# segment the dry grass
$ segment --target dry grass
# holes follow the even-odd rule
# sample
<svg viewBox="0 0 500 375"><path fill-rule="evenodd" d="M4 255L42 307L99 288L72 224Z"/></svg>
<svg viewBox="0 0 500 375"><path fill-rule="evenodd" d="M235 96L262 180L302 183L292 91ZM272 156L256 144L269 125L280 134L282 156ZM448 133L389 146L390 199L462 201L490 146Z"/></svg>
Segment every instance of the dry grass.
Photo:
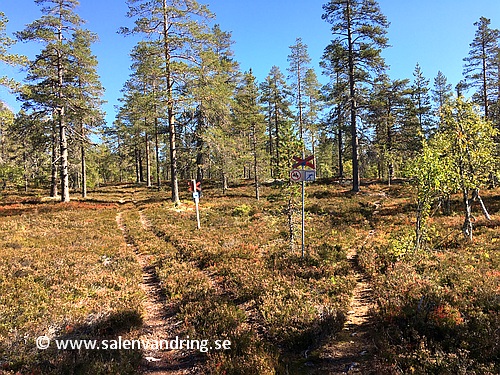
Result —
<svg viewBox="0 0 500 375"><path fill-rule="evenodd" d="M387 215L374 223L377 233L372 243L365 247L361 255L361 262L375 284L375 296L378 301L378 344L385 362L391 365L382 367L387 373L484 374L494 374L500 372L499 362L500 354L498 325L500 321L500 300L498 296L500 289L500 257L498 253L499 225L499 190L485 192L484 199L493 217L491 223L480 217L480 209L476 207L477 220L475 224L474 240L471 244L463 238L460 228L463 222L459 196L452 198L452 215L446 216L437 211L435 216L430 220L429 247L427 251L414 252L412 243L413 217L412 212L400 207L411 207L410 188L405 188L396 200L387 200L380 211Z"/></svg>
<svg viewBox="0 0 500 375"><path fill-rule="evenodd" d="M359 263L371 278L378 307L375 337L380 353L374 369L381 373L498 373L500 258L497 250L499 242L500 191L484 192L483 197L494 219L491 223L477 219L474 244L467 244L460 236L461 217L458 196L453 202L454 213L450 216L437 215L431 220L430 251L416 253L410 250L414 205L408 185L387 186L375 183L364 185L360 194L351 194L347 187L328 181L307 186L306 225L306 257L301 259L299 243L293 252L289 251L284 204L276 187L263 187L261 201L253 200L251 184L245 182L224 195L207 183L200 203L202 230L196 230L194 206L187 191L182 191L183 205L174 208L167 194L135 185L110 186L91 193L90 199L64 204L46 202L39 196L10 195L2 198L0 212L0 373L100 373L121 374L138 372L141 353L132 351L89 357L97 353L63 353L36 351L33 340L39 334L98 338L127 334L133 337L141 321L144 297L138 285L141 281L141 269L131 248L126 246L114 219L119 209L131 240L155 268L170 311L175 314L175 333L192 337L231 339L232 350L194 355L192 365L206 374L296 374L315 373L329 366L320 360L324 345L333 342L342 325L355 282L352 266L345 255L354 248L359 249Z"/></svg>
<svg viewBox="0 0 500 375"><path fill-rule="evenodd" d="M138 353L115 353L111 355L94 354L92 362L86 353L75 353L36 350L34 341L37 336L46 335L53 337L101 337L126 332L141 324L141 291L137 288L141 275L133 255L125 245L122 237L116 229L116 205L74 202L68 204L48 203L3 205L0 211L0 311L0 363L2 371L28 373L32 371L46 373L61 373L70 368L78 368L89 373L130 372L137 361ZM130 365L116 365L116 355L125 356L130 360Z"/></svg>

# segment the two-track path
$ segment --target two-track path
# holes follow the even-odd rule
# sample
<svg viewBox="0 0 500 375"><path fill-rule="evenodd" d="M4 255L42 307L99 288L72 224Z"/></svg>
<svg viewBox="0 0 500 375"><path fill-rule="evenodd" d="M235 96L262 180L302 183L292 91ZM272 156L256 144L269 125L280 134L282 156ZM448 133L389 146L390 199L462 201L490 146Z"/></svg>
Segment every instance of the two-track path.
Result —
<svg viewBox="0 0 500 375"><path fill-rule="evenodd" d="M322 348L322 364L310 372L316 374L373 374L371 362L376 350L372 338L373 321L371 313L375 306L372 296L371 282L358 263L358 250L369 244L371 237L375 234L375 230L371 230L360 244L351 248L347 255L347 259L351 265L356 282L350 302L350 306L343 329L332 342ZM143 230L152 232L151 225L143 213L138 209L136 204L128 205L134 201L129 200L125 208L117 213L116 219L118 226L122 232L126 243L133 248L143 272L143 282L141 286L145 295L143 325L141 339L146 341L166 339L172 338L176 331L177 322L173 308L169 308L168 302L162 292L161 286L154 266L151 262L150 256L142 253L129 235L123 219L123 210L137 210L140 216L140 220ZM182 352L175 351L144 351L143 356L145 360L142 367L143 373L161 375L165 374L174 375L196 374L196 363ZM373 214L376 215L383 199L373 203Z"/></svg>
<svg viewBox="0 0 500 375"><path fill-rule="evenodd" d="M139 339L152 345L160 340L172 340L177 333L179 324L176 318L175 308L170 305L162 290L160 282L150 255L143 254L129 233L123 215L128 210L139 210L133 200L120 199L120 202L124 208L117 213L116 220L118 226L122 233L127 246L131 247L142 270L142 276L143 280L140 286L145 296L143 304L143 323ZM163 375L180 375L193 374L196 367L189 355L185 351L177 350L157 350L153 347L149 349L143 348L143 361L141 370L146 374ZM141 211L139 211L143 231L151 231L151 225Z"/></svg>

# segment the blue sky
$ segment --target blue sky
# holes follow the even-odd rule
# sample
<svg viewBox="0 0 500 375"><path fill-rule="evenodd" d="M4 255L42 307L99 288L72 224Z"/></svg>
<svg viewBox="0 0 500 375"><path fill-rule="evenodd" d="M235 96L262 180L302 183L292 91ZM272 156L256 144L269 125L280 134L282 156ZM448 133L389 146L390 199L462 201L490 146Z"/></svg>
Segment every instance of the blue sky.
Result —
<svg viewBox="0 0 500 375"><path fill-rule="evenodd" d="M379 0L379 5L391 24L388 32L389 42L392 47L383 52L390 67L390 78L410 78L418 61L425 76L432 81L440 69L447 77L449 82L454 85L462 79L463 59L467 54L476 29L473 25L482 16L492 19L491 27L500 29L500 3L496 0ZM299 36L308 45L313 67L320 73L319 62L325 46L331 41L329 25L321 19L322 7L326 0L198 0L207 4L216 15L216 21L224 31L231 31L234 44L235 57L243 70L252 69L259 82L263 80L273 65L277 65L286 73L289 48ZM87 21L86 27L99 35L100 40L93 49L99 60L99 73L106 91L105 98L108 102L105 107L108 121L114 121L114 107L117 103L123 83L128 78L130 61L128 54L136 40L115 33L120 26L131 26L132 21L126 17L127 6L124 0L80 0L79 15ZM0 8L9 18L8 33L17 31L41 15L33 0L0 0ZM33 57L40 47L32 43L15 45L14 51ZM0 98L17 110L20 105L2 89ZM13 70L7 69L9 74L16 74Z"/></svg>

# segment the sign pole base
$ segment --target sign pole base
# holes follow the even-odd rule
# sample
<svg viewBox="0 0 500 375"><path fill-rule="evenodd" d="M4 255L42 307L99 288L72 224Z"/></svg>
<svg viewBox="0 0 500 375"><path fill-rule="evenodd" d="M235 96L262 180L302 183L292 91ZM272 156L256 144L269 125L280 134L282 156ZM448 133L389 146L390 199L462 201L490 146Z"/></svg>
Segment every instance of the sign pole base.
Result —
<svg viewBox="0 0 500 375"><path fill-rule="evenodd" d="M197 197L195 200L196 211L197 225L197 229L200 229L201 227L200 221L199 206L199 200Z"/></svg>

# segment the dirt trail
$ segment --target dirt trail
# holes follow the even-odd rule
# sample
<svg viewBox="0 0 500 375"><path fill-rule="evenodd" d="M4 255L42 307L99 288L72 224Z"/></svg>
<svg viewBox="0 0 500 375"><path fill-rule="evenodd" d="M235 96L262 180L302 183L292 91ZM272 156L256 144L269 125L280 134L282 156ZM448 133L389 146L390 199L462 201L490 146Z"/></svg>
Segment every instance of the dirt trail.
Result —
<svg viewBox="0 0 500 375"><path fill-rule="evenodd" d="M116 219L118 226L122 232L127 245L132 247L137 257L137 260L142 269L143 282L141 283L141 287L146 297L143 305L145 313L143 317L143 324L140 337L136 339L151 343L155 340L170 340L174 338L176 334L176 328L178 324L175 317L175 312L173 307L168 305L167 300L161 289L160 282L154 266L151 261L151 257L145 254L141 254L137 246L129 235L122 216L124 212L117 212ZM164 375L177 375L192 374L195 366L187 353L179 350L164 351L152 349L153 350L143 350L143 355L144 361L142 365L143 372L147 374ZM145 217L141 213L141 223L144 230L150 230L150 226Z"/></svg>
<svg viewBox="0 0 500 375"><path fill-rule="evenodd" d="M329 374L371 374L371 369L370 358L373 356L375 348L371 338L370 332L373 324L371 315L371 311L375 306L372 297L371 285L369 280L359 267L357 257L357 251L355 248L347 257L355 272L356 285L354 289L346 321L342 330L335 339L333 343L326 347L323 353L322 358L327 359L328 365L324 370Z"/></svg>
<svg viewBox="0 0 500 375"><path fill-rule="evenodd" d="M373 318L371 313L376 307L372 295L372 290L370 280L358 263L358 250L363 248L370 240L371 237L375 234L375 230L371 230L360 245L356 247L352 247L347 254L347 258L354 272L356 283L351 299L350 306L344 326L342 330L331 344L325 347L321 356L328 364L321 369L329 374L374 374L374 371L372 359L375 354L376 349L372 339L371 333L373 328ZM374 207L373 215L376 215L382 203L382 199L373 203Z"/></svg>
<svg viewBox="0 0 500 375"><path fill-rule="evenodd" d="M371 361L376 351L371 334L374 323L370 312L375 308L370 281L358 263L358 250L363 248L374 234L376 230L371 230L360 245L352 247L348 253L347 258L354 272L356 283L343 329L331 343L322 348L320 356L321 364L310 372L316 374L375 374ZM145 313L141 339L145 340L168 339L174 337L177 323L173 309L169 310L165 296L161 292L160 282L149 256L141 253L128 234L122 216L122 212L118 212L116 219L119 227L122 231L128 246L133 246L139 263L143 270L143 277L144 281L141 286L146 296L144 307ZM195 374L197 370L196 361L180 351L153 351L144 353L145 362L142 369L146 374L168 375ZM140 216L140 221L143 230L151 232L155 235L152 225L133 200L128 202L133 203ZM373 203L372 215L377 215L385 197L382 192L381 199Z"/></svg>

